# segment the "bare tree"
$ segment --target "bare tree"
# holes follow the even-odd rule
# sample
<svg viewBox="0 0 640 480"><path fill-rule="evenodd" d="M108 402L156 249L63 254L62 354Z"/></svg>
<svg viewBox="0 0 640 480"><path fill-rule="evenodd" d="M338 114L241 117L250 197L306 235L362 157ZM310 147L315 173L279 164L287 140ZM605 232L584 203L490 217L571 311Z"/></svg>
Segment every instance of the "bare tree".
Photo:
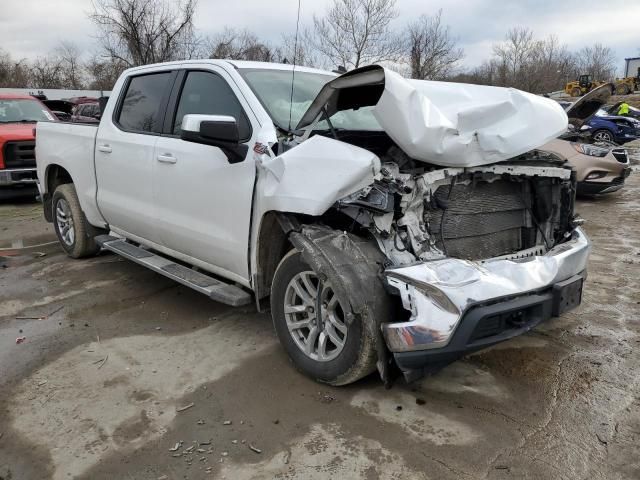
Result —
<svg viewBox="0 0 640 480"><path fill-rule="evenodd" d="M271 47L267 44L260 41L256 35L247 30L237 30L230 27L226 27L223 31L205 42L209 58L216 58L240 60L262 61L269 62L274 60L274 53Z"/></svg>
<svg viewBox="0 0 640 480"><path fill-rule="evenodd" d="M612 49L596 42L593 46L583 48L576 53L575 58L578 70L577 74L589 74L593 75L595 80L610 80L615 77L616 67L616 58Z"/></svg>
<svg viewBox="0 0 640 480"><path fill-rule="evenodd" d="M65 88L74 89L82 89L85 85L85 70L82 63L80 51L76 45L70 42L63 42L55 49L55 53L61 66L61 78Z"/></svg>
<svg viewBox="0 0 640 480"><path fill-rule="evenodd" d="M464 82L512 87L536 93L544 93L563 89L566 82L575 75L575 64L574 57L565 45L560 43L557 37L552 35L542 40L536 40L532 32L526 29L511 29L503 43L494 46L494 57L469 72L455 76L455 80Z"/></svg>
<svg viewBox="0 0 640 480"><path fill-rule="evenodd" d="M518 88L522 88L526 78L526 66L530 61L535 47L535 43L532 31L525 27L517 27L512 29L507 33L505 41L499 44L494 45L493 50L495 56L503 66L501 74L505 77L500 79L502 84Z"/></svg>
<svg viewBox="0 0 640 480"><path fill-rule="evenodd" d="M450 75L456 65L464 56L463 50L457 47L457 41L451 36L449 26L442 25L442 9L433 16L422 15L418 20L409 24L408 29L407 51L411 70L411 77L418 79L443 79Z"/></svg>
<svg viewBox="0 0 640 480"><path fill-rule="evenodd" d="M0 48L0 87L21 88L25 88L29 86L29 67L26 60L15 61L9 54Z"/></svg>
<svg viewBox="0 0 640 480"><path fill-rule="evenodd" d="M31 64L30 71L30 87L45 89L57 89L65 87L62 71L63 69L60 59L54 55L50 55L46 57L39 57Z"/></svg>
<svg viewBox="0 0 640 480"><path fill-rule="evenodd" d="M543 93L563 89L565 84L572 76L575 66L574 60L566 45L560 43L557 37L551 35L544 40L536 41L535 43L528 62L523 66L524 76L522 88L528 91L539 93Z"/></svg>
<svg viewBox="0 0 640 480"><path fill-rule="evenodd" d="M109 59L133 66L190 58L194 51L197 38L194 31L193 20L198 0L180 0L171 2L170 0L92 0L93 10L90 17L100 31L100 39L103 56Z"/></svg>
<svg viewBox="0 0 640 480"><path fill-rule="evenodd" d="M275 57L278 62L287 63L305 66L314 67L318 65L318 61L312 50L300 36L296 46L295 35L283 35L280 45L275 50Z"/></svg>
<svg viewBox="0 0 640 480"><path fill-rule="evenodd" d="M391 22L398 16L395 7L396 0L334 0L324 17L313 16L313 32L307 31L305 37L318 53L324 57L333 66L343 66L347 68L356 68L360 66L385 61L394 61L401 55L402 43L399 39L391 30Z"/></svg>
<svg viewBox="0 0 640 480"><path fill-rule="evenodd" d="M88 78L87 84L89 89L96 90L111 91L121 73L129 66L120 60L114 59L109 59L105 60L97 56L95 56L86 63L85 68Z"/></svg>

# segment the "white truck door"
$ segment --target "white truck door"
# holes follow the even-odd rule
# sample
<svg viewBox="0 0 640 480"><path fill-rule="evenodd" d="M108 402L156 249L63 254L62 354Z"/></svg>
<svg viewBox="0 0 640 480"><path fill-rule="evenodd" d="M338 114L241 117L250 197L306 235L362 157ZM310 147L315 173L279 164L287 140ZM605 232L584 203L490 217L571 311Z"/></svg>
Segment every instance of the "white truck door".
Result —
<svg viewBox="0 0 640 480"><path fill-rule="evenodd" d="M198 66L198 70L185 70L178 76L165 122L165 134L157 140L154 167L154 198L158 214L157 227L164 246L210 265L218 273L240 282L249 280L248 262L249 234L255 171L255 166L251 147L245 160L234 164L229 163L227 156L220 148L184 141L179 138L182 117L187 114L212 114L233 116L238 123L241 142L252 146L257 122L234 82L223 69L212 66Z"/></svg>
<svg viewBox="0 0 640 480"><path fill-rule="evenodd" d="M162 130L166 105L177 72L165 71L129 77L125 83L112 118L104 118L100 125L96 142L95 163L98 182L97 202L101 212L113 230L120 233L159 243L158 233L156 228L152 181L152 173L155 163L155 147Z"/></svg>

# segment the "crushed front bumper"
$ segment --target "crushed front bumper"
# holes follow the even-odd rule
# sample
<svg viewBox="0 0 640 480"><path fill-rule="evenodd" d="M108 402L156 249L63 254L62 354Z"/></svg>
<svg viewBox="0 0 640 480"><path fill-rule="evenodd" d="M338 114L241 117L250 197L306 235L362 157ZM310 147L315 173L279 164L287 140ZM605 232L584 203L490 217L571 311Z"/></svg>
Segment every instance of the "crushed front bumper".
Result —
<svg viewBox="0 0 640 480"><path fill-rule="evenodd" d="M457 259L448 259L388 270L385 272L388 284L398 290L404 309L411 313L408 321L382 324L383 336L398 365L408 378L425 370L436 370L467 353L524 333L542 321L577 306L581 300L582 284L586 270L591 243L578 227L569 240L553 248L545 254L515 259L494 259L481 262L474 262Z"/></svg>

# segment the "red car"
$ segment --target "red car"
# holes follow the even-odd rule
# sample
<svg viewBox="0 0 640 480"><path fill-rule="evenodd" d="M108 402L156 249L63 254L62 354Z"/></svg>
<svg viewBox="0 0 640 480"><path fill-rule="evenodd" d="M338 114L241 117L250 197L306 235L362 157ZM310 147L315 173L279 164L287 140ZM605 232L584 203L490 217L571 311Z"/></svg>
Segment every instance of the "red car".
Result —
<svg viewBox="0 0 640 480"><path fill-rule="evenodd" d="M34 127L37 121L57 121L55 115L39 100L29 95L21 94L0 94L0 198L5 198L26 195L37 195Z"/></svg>

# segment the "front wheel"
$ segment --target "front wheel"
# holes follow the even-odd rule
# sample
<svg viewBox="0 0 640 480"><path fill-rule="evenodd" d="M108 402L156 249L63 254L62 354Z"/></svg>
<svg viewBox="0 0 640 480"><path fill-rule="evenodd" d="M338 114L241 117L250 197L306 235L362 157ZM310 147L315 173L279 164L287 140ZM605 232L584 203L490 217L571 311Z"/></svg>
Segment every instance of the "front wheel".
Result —
<svg viewBox="0 0 640 480"><path fill-rule="evenodd" d="M295 366L306 375L318 381L334 385L344 385L353 382L375 371L376 353L374 340L358 318L347 319L348 312L346 299L341 299L333 289L330 278L323 282L318 276L304 261L300 253L293 250L280 262L274 277L271 295L271 309L275 329L281 343Z"/></svg>
<svg viewBox="0 0 640 480"><path fill-rule="evenodd" d="M593 133L593 138L595 141L602 142L612 142L614 141L613 136L608 130L598 130Z"/></svg>
<svg viewBox="0 0 640 480"><path fill-rule="evenodd" d="M52 208L54 228L59 241L63 248L70 257L77 258L85 257L95 254L100 250L94 239L88 232L90 228L82 210L73 184L62 184L57 187L52 197Z"/></svg>

